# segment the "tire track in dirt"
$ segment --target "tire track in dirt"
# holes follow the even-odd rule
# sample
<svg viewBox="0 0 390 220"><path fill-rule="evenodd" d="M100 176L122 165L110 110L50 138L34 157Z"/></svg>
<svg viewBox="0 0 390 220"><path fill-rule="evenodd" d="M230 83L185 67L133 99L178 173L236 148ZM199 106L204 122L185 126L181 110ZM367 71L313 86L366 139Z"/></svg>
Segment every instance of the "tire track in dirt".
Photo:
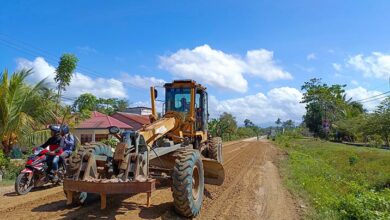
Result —
<svg viewBox="0 0 390 220"><path fill-rule="evenodd" d="M206 189L209 194L204 201L204 206L201 213L199 217L201 219L220 219L226 217L234 204L235 204L232 199L237 199L238 195L243 191L239 188L240 186L240 182L245 179L246 175L249 171L255 160L259 159L263 155L259 154L255 154L256 150L254 145L250 145L240 151L226 162L224 165L226 172L226 176L224 184L220 187L216 186L206 185ZM232 213L235 214L229 217L239 217L238 213ZM250 144L246 143L248 145ZM261 152L263 154L265 153Z"/></svg>

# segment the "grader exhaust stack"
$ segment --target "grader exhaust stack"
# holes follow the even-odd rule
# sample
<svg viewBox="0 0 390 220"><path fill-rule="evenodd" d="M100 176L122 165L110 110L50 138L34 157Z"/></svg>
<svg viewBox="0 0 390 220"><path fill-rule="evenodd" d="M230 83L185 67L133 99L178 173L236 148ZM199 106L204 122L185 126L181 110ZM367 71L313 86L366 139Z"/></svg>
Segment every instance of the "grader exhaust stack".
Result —
<svg viewBox="0 0 390 220"><path fill-rule="evenodd" d="M97 193L101 195L101 208L106 208L106 195L115 194L147 193L147 204L150 205L150 197L156 186L156 180L171 179L174 202L175 210L180 214L187 217L194 217L199 214L203 200L204 184L222 185L225 177L222 161L222 142L220 137L211 137L208 131L208 109L206 88L191 80L179 80L165 84L165 114L158 120L155 105L155 100L158 92L151 86L152 115L150 117L152 123L137 131L121 131L116 127L109 127L109 133L118 138L120 142L113 153L110 147L100 143L93 143L81 147L76 154L71 156L67 172L67 177L64 181L64 189L67 195L67 204L83 202L87 193Z"/></svg>

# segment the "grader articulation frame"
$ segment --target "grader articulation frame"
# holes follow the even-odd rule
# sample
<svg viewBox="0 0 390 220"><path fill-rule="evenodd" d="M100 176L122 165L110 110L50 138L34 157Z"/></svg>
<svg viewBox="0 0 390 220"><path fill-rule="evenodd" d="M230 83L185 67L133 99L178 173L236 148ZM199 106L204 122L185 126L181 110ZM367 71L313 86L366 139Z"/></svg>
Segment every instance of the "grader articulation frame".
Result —
<svg viewBox="0 0 390 220"><path fill-rule="evenodd" d="M106 208L106 194L124 194L147 193L147 206L151 206L150 195L156 188L156 180L167 180L171 183L175 209L180 214L187 217L193 217L199 214L203 199L204 183L220 185L224 182L224 170L222 164L222 143L221 138L217 137L212 138L208 132L207 124L208 120L207 97L206 88L191 80L178 80L164 85L165 89L165 113L160 120L157 116L155 106L156 90L151 86L151 99L152 107L151 124L144 127L138 131L126 131L122 132L116 127L109 127L109 133L117 137L120 141L113 153L110 147L100 143L93 143L80 147L76 154L71 156L67 172L67 177L64 181L64 190L67 196L67 204L84 202L87 193L98 193L101 197L101 209Z"/></svg>

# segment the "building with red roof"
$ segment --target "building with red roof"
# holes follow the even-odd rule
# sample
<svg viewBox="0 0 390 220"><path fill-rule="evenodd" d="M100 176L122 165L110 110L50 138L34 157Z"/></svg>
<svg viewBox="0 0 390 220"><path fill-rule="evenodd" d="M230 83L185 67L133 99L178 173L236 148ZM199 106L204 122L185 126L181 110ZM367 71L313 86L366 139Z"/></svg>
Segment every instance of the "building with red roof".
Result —
<svg viewBox="0 0 390 220"><path fill-rule="evenodd" d="M145 115L141 115L132 113L124 112L118 112L114 114L113 113L112 117L132 127L132 131L133 129L134 131L138 130L144 126L150 124L150 121L149 116Z"/></svg>
<svg viewBox="0 0 390 220"><path fill-rule="evenodd" d="M93 111L90 118L83 121L76 126L73 133L77 136L82 144L90 142L97 142L103 140L108 139L109 132L107 128L112 126L116 126L123 130L135 130L132 126L112 117L96 111Z"/></svg>

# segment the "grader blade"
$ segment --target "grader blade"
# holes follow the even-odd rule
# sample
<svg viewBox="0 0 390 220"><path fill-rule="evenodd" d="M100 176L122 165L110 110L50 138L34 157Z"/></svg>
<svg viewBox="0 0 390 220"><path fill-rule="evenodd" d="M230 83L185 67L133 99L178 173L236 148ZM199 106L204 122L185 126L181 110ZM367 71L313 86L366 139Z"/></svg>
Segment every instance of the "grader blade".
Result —
<svg viewBox="0 0 390 220"><path fill-rule="evenodd" d="M223 184L225 176L224 168L223 168L222 164L215 160L209 159L208 158L204 158L202 159L204 170L204 181L206 184L217 185L219 186Z"/></svg>

